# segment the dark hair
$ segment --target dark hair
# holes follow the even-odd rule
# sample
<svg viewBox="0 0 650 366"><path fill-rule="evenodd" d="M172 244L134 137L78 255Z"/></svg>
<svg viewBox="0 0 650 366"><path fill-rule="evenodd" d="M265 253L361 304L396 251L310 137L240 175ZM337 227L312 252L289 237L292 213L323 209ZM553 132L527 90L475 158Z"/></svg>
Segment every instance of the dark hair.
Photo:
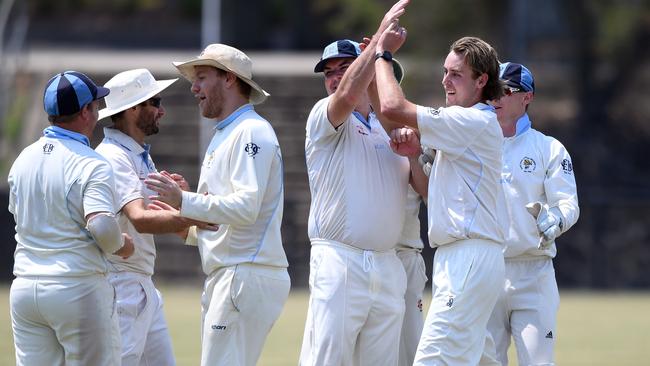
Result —
<svg viewBox="0 0 650 366"><path fill-rule="evenodd" d="M464 37L451 44L450 51L463 55L465 62L474 72L474 78L478 78L482 74L487 74L488 78L487 82L482 91L482 99L483 101L500 99L504 94L504 88L505 84L499 79L499 64L497 52L491 45L479 38L475 37Z"/></svg>

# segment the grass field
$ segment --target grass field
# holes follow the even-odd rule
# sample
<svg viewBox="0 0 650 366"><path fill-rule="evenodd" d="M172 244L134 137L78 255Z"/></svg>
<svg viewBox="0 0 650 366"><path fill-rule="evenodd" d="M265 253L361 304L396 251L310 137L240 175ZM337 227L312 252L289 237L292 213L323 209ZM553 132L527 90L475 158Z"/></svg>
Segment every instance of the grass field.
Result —
<svg viewBox="0 0 650 366"><path fill-rule="evenodd" d="M650 365L650 293L588 292L572 292L562 291L556 351L558 365L621 366ZM199 333L200 308L199 304L200 288L162 286L161 290L165 299L165 307L178 365L198 365L200 348ZM298 290L292 293L281 316L267 340L259 365L268 366L280 366L297 365L307 307L308 293ZM15 363L8 303L8 287L0 287L0 361L0 365L11 365ZM516 359L511 351L511 365L516 365ZM264 311L262 303L260 311Z"/></svg>

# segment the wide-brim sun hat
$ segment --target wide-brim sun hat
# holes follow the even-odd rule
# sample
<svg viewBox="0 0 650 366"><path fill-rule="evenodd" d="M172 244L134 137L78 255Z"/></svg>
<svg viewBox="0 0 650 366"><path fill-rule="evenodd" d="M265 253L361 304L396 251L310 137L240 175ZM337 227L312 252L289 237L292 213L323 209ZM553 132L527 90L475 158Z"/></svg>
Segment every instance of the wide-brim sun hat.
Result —
<svg viewBox="0 0 650 366"><path fill-rule="evenodd" d="M195 66L211 66L234 74L244 82L252 87L249 102L254 105L262 103L271 95L252 80L252 62L246 54L236 48L222 44L209 44L196 59L183 62L173 62L173 65L178 69L182 76L191 82L195 81Z"/></svg>
<svg viewBox="0 0 650 366"><path fill-rule="evenodd" d="M148 69L134 69L119 73L109 80L104 86L110 90L110 94L104 98L106 106L107 107L99 111L99 120L116 114L141 103L149 99L158 94L175 82L179 78L163 80L156 80Z"/></svg>

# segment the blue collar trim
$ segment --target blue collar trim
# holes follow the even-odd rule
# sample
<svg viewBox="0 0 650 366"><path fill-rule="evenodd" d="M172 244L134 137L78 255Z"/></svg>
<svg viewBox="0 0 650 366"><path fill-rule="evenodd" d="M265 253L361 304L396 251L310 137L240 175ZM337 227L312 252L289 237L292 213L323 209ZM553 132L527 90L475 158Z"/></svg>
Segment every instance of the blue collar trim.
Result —
<svg viewBox="0 0 650 366"><path fill-rule="evenodd" d="M88 139L85 135L72 131L56 126L49 126L43 130L44 136L51 138L63 139L74 140L80 142L86 146L90 147L90 143Z"/></svg>
<svg viewBox="0 0 650 366"><path fill-rule="evenodd" d="M363 115L359 112L357 111L353 111L352 114L360 121L371 131L371 126L369 120L366 120Z"/></svg>
<svg viewBox="0 0 650 366"><path fill-rule="evenodd" d="M527 113L523 113L525 114L517 120L516 125L516 129L515 136L518 136L525 132L531 128L531 122Z"/></svg>
<svg viewBox="0 0 650 366"><path fill-rule="evenodd" d="M250 104L246 104L234 111L233 113L223 120L217 123L215 126L216 129L221 130L223 129L233 122L240 116L244 113L248 111L254 110L253 106Z"/></svg>
<svg viewBox="0 0 650 366"><path fill-rule="evenodd" d="M484 110L495 111L495 108L491 105L484 103L480 102L471 107L481 110Z"/></svg>

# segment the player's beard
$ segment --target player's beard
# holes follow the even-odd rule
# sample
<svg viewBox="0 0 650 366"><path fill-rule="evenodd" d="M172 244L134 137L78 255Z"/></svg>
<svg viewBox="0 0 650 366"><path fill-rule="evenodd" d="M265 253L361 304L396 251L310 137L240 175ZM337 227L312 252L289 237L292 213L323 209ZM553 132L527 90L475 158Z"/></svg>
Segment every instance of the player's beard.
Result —
<svg viewBox="0 0 650 366"><path fill-rule="evenodd" d="M154 116L148 115L144 115L140 114L139 118L136 123L136 126L147 136L153 135L159 133L159 128L157 124L157 119L155 115Z"/></svg>

